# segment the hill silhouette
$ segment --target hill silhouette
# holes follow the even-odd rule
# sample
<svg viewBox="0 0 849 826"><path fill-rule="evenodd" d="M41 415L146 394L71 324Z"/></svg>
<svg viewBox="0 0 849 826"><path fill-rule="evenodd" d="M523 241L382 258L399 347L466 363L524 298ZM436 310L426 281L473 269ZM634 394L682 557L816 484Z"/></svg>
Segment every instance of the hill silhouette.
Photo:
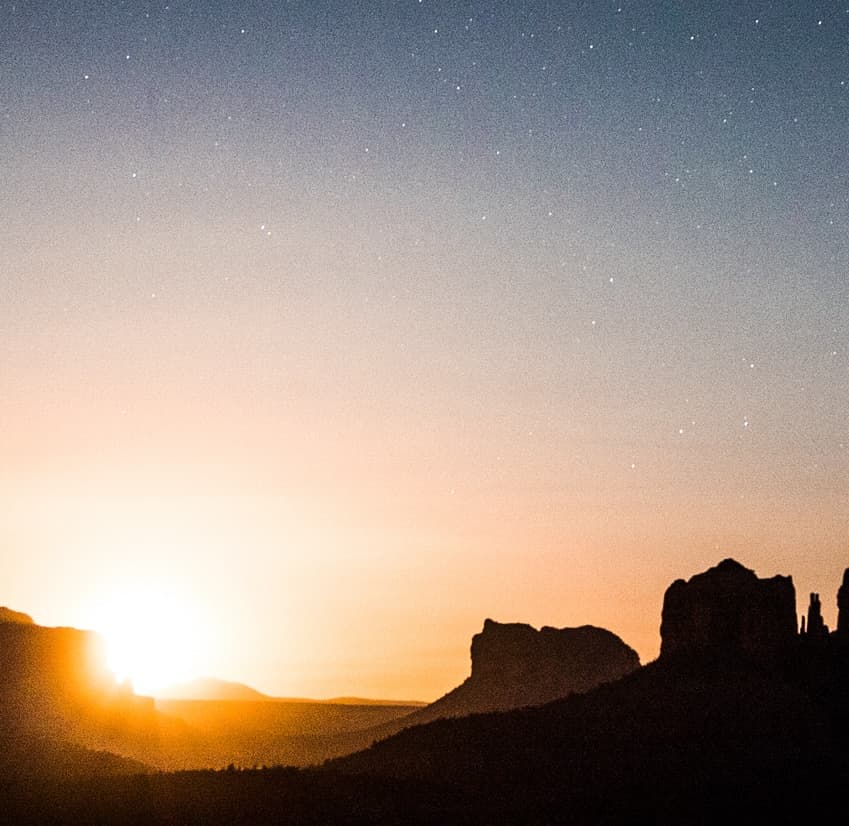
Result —
<svg viewBox="0 0 849 826"><path fill-rule="evenodd" d="M191 680L171 685L157 691L155 697L157 701L187 700L222 701L242 701L255 702L259 701L293 703L320 703L333 705L372 706L398 706L408 708L422 707L428 704L420 701L395 700L352 697L337 697L326 699L320 699L300 697L282 697L266 694L246 684L209 677L201 677Z"/></svg>
<svg viewBox="0 0 849 826"><path fill-rule="evenodd" d="M381 699L343 696L341 697L335 697L320 701L329 704L367 706L371 705L386 706L402 706L408 708L414 708L428 706L426 702L415 700Z"/></svg>
<svg viewBox="0 0 849 826"><path fill-rule="evenodd" d="M840 619L834 634L810 620L819 611L819 596L813 595L804 634L795 630L795 594L790 577L763 579L730 559L706 572L672 584L664 597L660 659L615 680L543 705L443 719L409 727L363 751L331 761L321 770L228 770L128 777L112 776L53 784L49 795L30 801L17 822L216 823L363 823L686 824L799 823L821 812L843 810L849 773L849 640ZM838 601L844 621L845 592L842 587ZM792 628L788 623L790 605L794 606Z"/></svg>
<svg viewBox="0 0 849 826"><path fill-rule="evenodd" d="M336 709L317 706L314 701L299 700L294 706L278 699L279 707L255 703L214 703L160 700L157 707L186 721L224 746L231 744L231 756L243 765L278 763L282 754L287 764L305 766L363 749L402 730L436 719L536 705L616 679L639 667L639 656L617 636L604 629L592 627L535 630L531 626L518 623L502 624L487 618L482 631L473 637L471 648L471 675L459 686L430 705L404 706L396 702L367 701L359 703L355 698L325 701Z"/></svg>
<svg viewBox="0 0 849 826"><path fill-rule="evenodd" d="M262 701L275 699L245 684L208 677L201 677L192 680L167 686L156 693L156 699L169 700Z"/></svg>
<svg viewBox="0 0 849 826"><path fill-rule="evenodd" d="M213 680L196 683L192 688L231 697L225 700L158 700L136 695L128 684L119 684L105 665L105 644L96 633L70 628L49 628L19 619L25 615L7 610L14 621L0 622L0 736L56 742L116 754L162 770L217 768L236 762L241 765L310 764L367 746L375 737L354 735L357 731L374 729L420 707L373 702L361 703L273 699L242 685Z"/></svg>
<svg viewBox="0 0 849 826"><path fill-rule="evenodd" d="M69 628L47 628L34 624L27 615L5 609L9 622L0 622L0 732L52 738L59 731L63 741L98 750L106 750L165 770L214 768L234 763L245 766L283 764L305 766L362 749L402 729L438 718L542 703L623 675L640 665L636 653L609 631L588 626L574 629L534 628L519 623L503 624L488 620L471 645L471 675L462 685L429 706L344 698L333 702L269 697L246 685L207 677L177 686L156 701L135 695L129 685L119 685L105 666L105 645L96 633Z"/></svg>
<svg viewBox="0 0 849 826"><path fill-rule="evenodd" d="M157 707L161 712L188 725L193 737L173 751L166 767L186 769L216 768L233 763L240 766L275 765L307 766L366 747L377 738L398 730L394 723L417 708L394 705L334 703L303 700L291 702L283 700L253 701L227 700L157 700Z"/></svg>

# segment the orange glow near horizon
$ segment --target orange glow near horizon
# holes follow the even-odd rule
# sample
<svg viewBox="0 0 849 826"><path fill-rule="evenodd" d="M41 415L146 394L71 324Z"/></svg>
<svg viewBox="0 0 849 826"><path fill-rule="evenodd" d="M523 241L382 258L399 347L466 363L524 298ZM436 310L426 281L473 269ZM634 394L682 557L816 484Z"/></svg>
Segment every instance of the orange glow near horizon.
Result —
<svg viewBox="0 0 849 826"><path fill-rule="evenodd" d="M169 685L197 677L202 654L208 646L195 613L184 596L157 585L146 583L117 589L98 601L93 609L91 625L106 641L107 665L119 682L130 681L136 693L150 696Z"/></svg>

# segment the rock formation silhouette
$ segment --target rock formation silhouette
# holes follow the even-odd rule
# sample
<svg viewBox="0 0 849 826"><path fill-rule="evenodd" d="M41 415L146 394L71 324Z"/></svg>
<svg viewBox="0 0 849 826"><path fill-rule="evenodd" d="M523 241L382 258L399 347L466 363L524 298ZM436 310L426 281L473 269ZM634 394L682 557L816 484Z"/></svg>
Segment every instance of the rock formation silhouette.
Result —
<svg viewBox="0 0 849 826"><path fill-rule="evenodd" d="M486 618L482 631L473 637L471 645L471 674L461 685L427 707L404 719L411 725L443 717L455 717L476 713L505 710L544 703L576 693L584 692L606 682L618 679L640 667L639 655L616 635L606 629L590 626L558 629L546 626L538 631L528 624L502 623Z"/></svg>
<svg viewBox="0 0 849 826"><path fill-rule="evenodd" d="M587 625L575 628L558 629L546 626L537 631L529 625L517 623L503 624L487 619L481 632L473 637L471 648L471 675L465 684L469 694L477 692L482 701L501 708L543 703L575 693L584 692L602 683L613 681L638 668L640 664L638 654L613 633L605 629Z"/></svg>
<svg viewBox="0 0 849 826"><path fill-rule="evenodd" d="M849 636L849 567L844 572L842 583L837 594L838 618L836 631L843 636Z"/></svg>
<svg viewBox="0 0 849 826"><path fill-rule="evenodd" d="M119 684L106 665L105 645L101 637L94 632L64 627L53 628L17 620L0 623L0 736L30 741L46 738L96 749L104 749L139 759L152 755L159 740L167 734L178 734L184 727L166 719L156 711L152 698L135 695L128 684Z"/></svg>
<svg viewBox="0 0 849 826"><path fill-rule="evenodd" d="M43 706L54 708L87 700L114 686L114 678L105 665L104 643L95 633L71 628L49 628L17 620L0 623L0 696L7 705L25 696L27 705L36 708Z"/></svg>
<svg viewBox="0 0 849 826"><path fill-rule="evenodd" d="M802 635L815 639L822 639L828 636L829 630L822 618L820 597L818 593L811 593L807 616L807 623L803 620L802 631Z"/></svg>
<svg viewBox="0 0 849 826"><path fill-rule="evenodd" d="M328 764L338 771L467 789L473 797L456 822L593 823L795 823L814 811L844 806L849 747L849 648L834 633L821 641L797 634L794 590L790 577L761 578L731 559L710 570L669 586L663 606L663 650L659 659L617 681L538 707L434 722L406 730L363 751Z"/></svg>
<svg viewBox="0 0 849 826"><path fill-rule="evenodd" d="M101 782L53 786L54 800L44 793L46 779L37 775L28 794L2 809L9 822L76 822L149 823L154 812L158 822L315 824L321 823L482 823L569 824L805 823L813 813L844 810L849 749L849 645L844 632L797 634L793 584L789 577L762 578L730 559L705 572L671 584L664 601L662 629L664 646L661 658L618 679L546 704L412 725L363 751L326 763L321 770L240 771L237 764L224 771L152 775L141 782L114 777L132 768L115 764ZM472 674L463 685L424 711L451 718L451 709L481 701L472 691L486 688L482 701L492 702L500 685L517 680L532 692L534 679L545 684L548 665L563 676L563 659L554 655L561 641L576 664L585 637L590 652L610 644L629 662L626 645L603 629L535 629L489 621L472 642ZM821 627L820 600L813 596L806 630ZM837 599L846 622L847 572ZM94 757L73 755L75 763L90 763ZM18 789L20 771L6 787Z"/></svg>
<svg viewBox="0 0 849 826"><path fill-rule="evenodd" d="M15 611L6 607L0 607L0 623L11 623L26 624L30 625L34 624L32 617L22 612Z"/></svg>
<svg viewBox="0 0 849 826"><path fill-rule="evenodd" d="M661 659L683 655L692 657L705 655L742 656L757 659L770 659L787 650L797 637L795 594L791 576L783 576L761 579L753 572L732 559L726 559L714 567L685 581L679 578L669 586L664 597L661 625Z"/></svg>

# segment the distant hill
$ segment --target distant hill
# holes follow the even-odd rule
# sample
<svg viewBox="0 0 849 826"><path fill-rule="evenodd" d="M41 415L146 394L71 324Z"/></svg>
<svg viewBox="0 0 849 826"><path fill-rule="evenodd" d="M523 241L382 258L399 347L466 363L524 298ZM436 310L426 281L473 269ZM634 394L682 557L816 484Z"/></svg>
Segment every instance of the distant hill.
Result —
<svg viewBox="0 0 849 826"><path fill-rule="evenodd" d="M70 628L47 628L20 619L27 616L7 608L3 615L15 621L0 622L0 737L59 743L64 747L83 748L122 755L162 770L219 767L234 763L239 765L310 764L369 745L374 737L355 732L374 729L415 710L420 707L376 702L289 700L271 697L242 684L207 678L173 688L175 696L200 696L213 699L154 699L135 695L129 685L119 684L106 666L104 641L94 632Z"/></svg>
<svg viewBox="0 0 849 826"><path fill-rule="evenodd" d="M269 701L273 698L245 684L208 677L203 677L170 686L156 692L155 698L165 700L196 700Z"/></svg>
<svg viewBox="0 0 849 826"><path fill-rule="evenodd" d="M352 697L339 697L321 700L312 698L290 697L279 697L266 694L244 684L211 677L203 677L169 686L156 692L155 696L157 700L165 701L174 700L196 700L300 703L357 706L370 706L416 708L428 705L420 701L389 700Z"/></svg>
<svg viewBox="0 0 849 826"><path fill-rule="evenodd" d="M428 705L426 702L413 700L395 700L373 699L354 697L338 697L320 701L328 704L362 706L381 706L385 707L398 706L402 706L407 708L416 707L424 707Z"/></svg>
<svg viewBox="0 0 849 826"><path fill-rule="evenodd" d="M178 756L180 761L171 763L173 767L188 768L220 767L232 763L241 766L285 764L303 766L320 763L327 759L366 747L378 736L386 736L398 730L395 721L404 719L415 707L370 704L358 705L310 701L177 700L161 699L155 702L159 711L188 725L197 736L197 743L188 745Z"/></svg>

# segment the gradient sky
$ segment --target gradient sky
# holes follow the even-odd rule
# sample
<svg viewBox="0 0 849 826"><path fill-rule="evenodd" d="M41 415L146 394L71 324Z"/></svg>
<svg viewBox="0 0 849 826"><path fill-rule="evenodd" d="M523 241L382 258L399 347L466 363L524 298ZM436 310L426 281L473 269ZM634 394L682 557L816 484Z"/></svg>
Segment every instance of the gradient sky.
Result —
<svg viewBox="0 0 849 826"><path fill-rule="evenodd" d="M762 575L793 574L801 611L811 590L821 591L828 623L849 545L849 2L437 2L110 2L3 2L0 62L0 601L50 624L91 624L96 601L141 581L183 599L215 644L198 643L198 669L282 695L436 697L467 676L469 640L486 618L560 626L592 623L611 628L648 659L655 657L664 587L732 555Z"/></svg>

